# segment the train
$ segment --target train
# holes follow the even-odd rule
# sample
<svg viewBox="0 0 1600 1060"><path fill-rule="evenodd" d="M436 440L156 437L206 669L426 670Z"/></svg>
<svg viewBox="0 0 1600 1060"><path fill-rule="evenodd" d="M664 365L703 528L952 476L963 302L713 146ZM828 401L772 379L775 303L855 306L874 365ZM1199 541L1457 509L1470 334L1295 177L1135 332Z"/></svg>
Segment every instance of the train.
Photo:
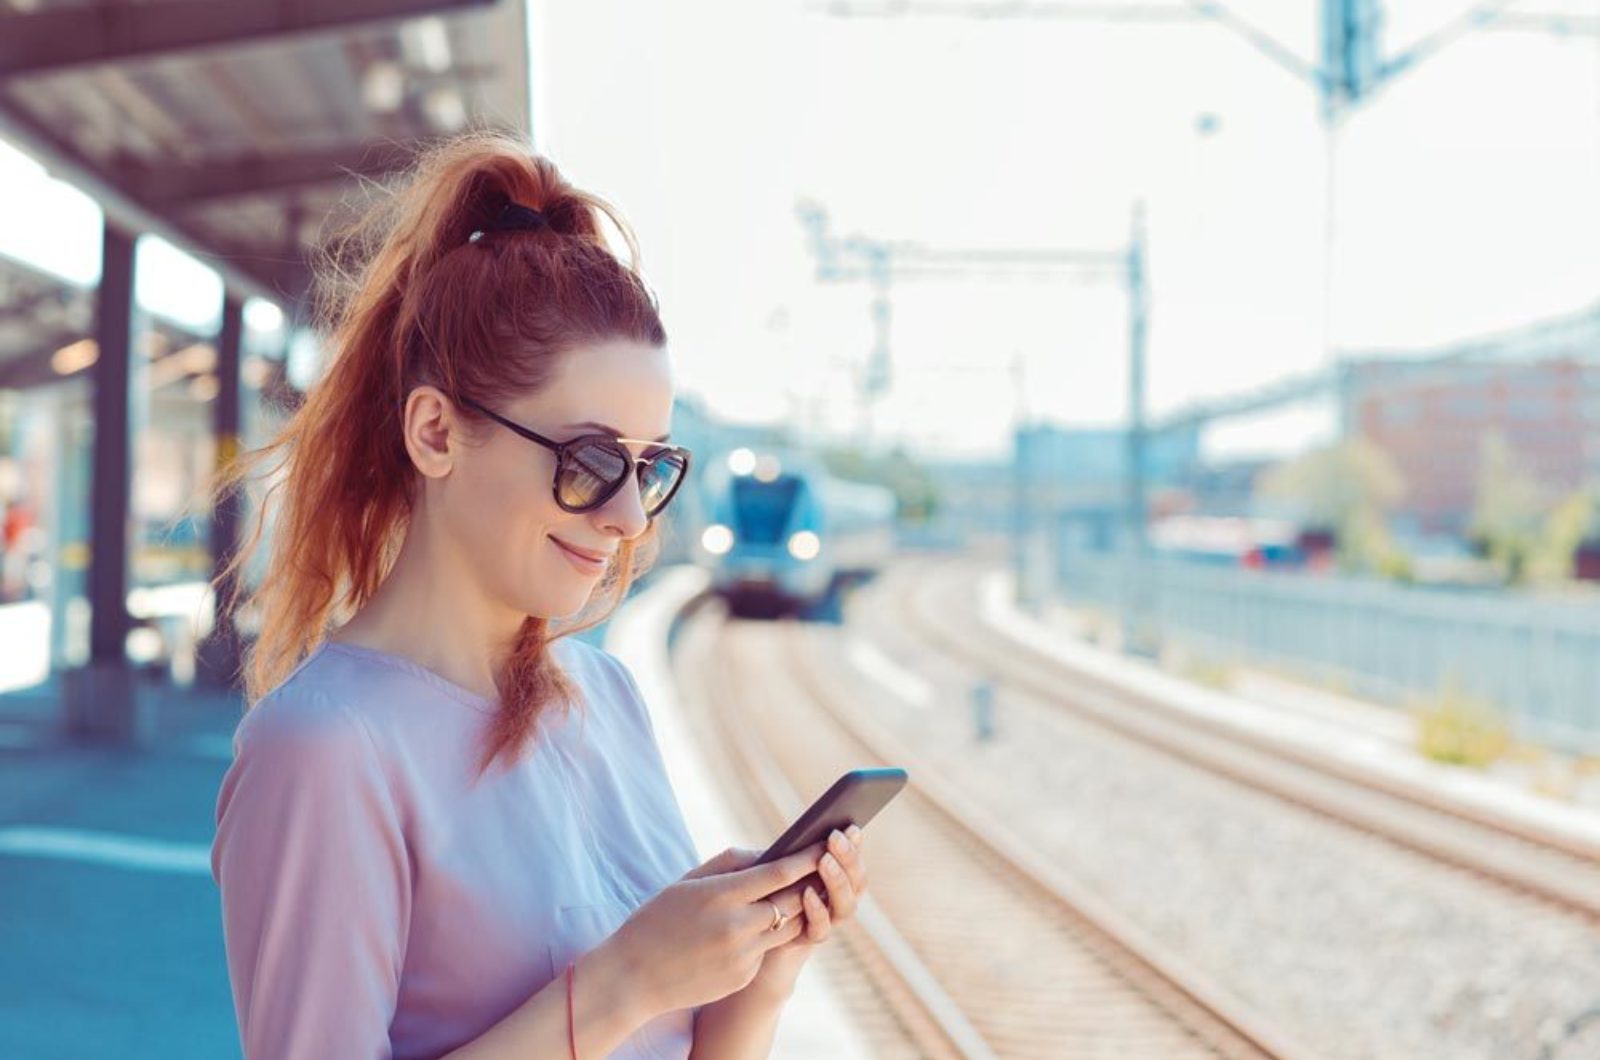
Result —
<svg viewBox="0 0 1600 1060"><path fill-rule="evenodd" d="M830 473L812 453L797 450L740 446L707 463L696 491L699 502L692 533L694 560L710 572L711 591L726 602L730 614L740 617L778 617L825 618L836 615L841 589L872 577L889 562L895 547L896 495L887 487L844 480Z"/></svg>

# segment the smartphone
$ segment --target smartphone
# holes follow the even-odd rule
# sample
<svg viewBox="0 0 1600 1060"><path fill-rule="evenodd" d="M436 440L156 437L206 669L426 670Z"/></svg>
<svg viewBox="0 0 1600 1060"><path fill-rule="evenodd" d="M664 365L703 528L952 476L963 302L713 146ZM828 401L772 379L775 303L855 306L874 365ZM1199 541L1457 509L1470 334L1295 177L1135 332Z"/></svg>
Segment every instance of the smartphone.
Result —
<svg viewBox="0 0 1600 1060"><path fill-rule="evenodd" d="M824 843L833 829L844 831L853 824L863 828L907 783L908 773L900 767L857 768L842 775L770 845L754 864L760 864L776 860L819 842ZM817 873L813 872L797 884L801 891L807 884L814 885L819 895L826 901L827 890Z"/></svg>

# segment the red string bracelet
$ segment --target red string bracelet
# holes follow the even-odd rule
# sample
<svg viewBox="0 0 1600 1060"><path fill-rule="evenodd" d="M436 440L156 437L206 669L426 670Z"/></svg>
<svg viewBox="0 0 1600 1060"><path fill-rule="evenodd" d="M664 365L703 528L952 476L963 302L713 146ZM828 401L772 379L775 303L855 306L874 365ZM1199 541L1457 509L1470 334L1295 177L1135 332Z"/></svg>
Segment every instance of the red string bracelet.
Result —
<svg viewBox="0 0 1600 1060"><path fill-rule="evenodd" d="M569 1044L572 1060L578 1060L575 1038L574 1002L575 961L569 961L567 968L567 1007L569 1038Z"/></svg>

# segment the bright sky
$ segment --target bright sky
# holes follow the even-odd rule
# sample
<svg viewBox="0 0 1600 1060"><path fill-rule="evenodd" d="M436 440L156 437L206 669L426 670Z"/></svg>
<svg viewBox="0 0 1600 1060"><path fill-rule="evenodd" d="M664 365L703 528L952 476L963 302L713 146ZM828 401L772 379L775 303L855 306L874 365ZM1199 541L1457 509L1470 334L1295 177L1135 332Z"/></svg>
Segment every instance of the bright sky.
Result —
<svg viewBox="0 0 1600 1060"><path fill-rule="evenodd" d="M832 18L795 0L662 5L614 0L533 0L536 139L574 181L613 201L634 225L665 314L680 385L732 420L792 418L840 432L859 422L850 373L873 344L866 286L818 283L794 206L810 198L830 211L835 233L953 248L1116 250L1126 243L1134 200L1146 201L1152 296L1147 398L1154 413L1325 364L1325 216L1329 143L1312 90L1218 24L935 17ZM1600 296L1600 36L1474 32L1391 84L1347 121L1337 139L1330 339L1339 347L1424 347L1581 309ZM1070 425L1116 424L1126 416L1127 300L1115 281L907 279L892 289L894 389L876 410L877 435L901 437L926 452L1002 453L1018 397L1008 363L1024 359L1028 414ZM87 283L98 275L98 213L81 195L58 187L42 200L37 172L0 150L0 249ZM209 272L149 238L141 242L141 301L185 319L214 320L219 293ZM1227 6L1310 61L1316 50L1316 0L1235 0ZM1473 5L1466 0L1388 0L1385 48L1391 55ZM1234 429L1236 450L1305 439L1327 420L1289 415ZM1529 0L1513 8L1600 16L1600 0Z"/></svg>
<svg viewBox="0 0 1600 1060"><path fill-rule="evenodd" d="M929 17L831 18L795 2L631 5L618 0L547 0L538 4L540 144L575 178L617 201L633 220L662 299L682 382L730 416L756 418L806 410L814 394L831 425L855 423L846 367L873 342L865 287L817 284L793 205L802 196L827 206L836 231L945 247L1114 248L1126 241L1133 199L1147 200L1153 311L1149 344L1148 405L1155 412L1323 364L1325 137L1313 91L1219 25ZM1334 344L1424 346L1578 309L1600 294L1600 38L1499 31L1472 34L1393 83L1347 123L1337 148ZM1126 417L1126 300L1115 284L910 280L894 288L892 345L899 387L882 405L881 428L941 448L1003 450L1016 398L1006 365L1015 352L1027 358L1027 405L1033 414L1071 424L1112 424ZM1229 7L1310 59L1316 52L1314 0L1235 0ZM1465 0L1389 0L1387 50L1395 53L1470 6ZM1600 15L1600 0L1539 0L1538 8ZM1200 135L1196 119L1216 115L1216 133Z"/></svg>

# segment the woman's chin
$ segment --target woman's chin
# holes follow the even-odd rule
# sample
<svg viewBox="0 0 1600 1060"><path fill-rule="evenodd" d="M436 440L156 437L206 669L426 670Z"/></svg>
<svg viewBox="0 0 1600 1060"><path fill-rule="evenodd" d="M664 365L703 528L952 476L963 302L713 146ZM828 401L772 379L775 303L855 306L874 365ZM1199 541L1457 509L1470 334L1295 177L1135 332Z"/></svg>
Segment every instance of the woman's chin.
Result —
<svg viewBox="0 0 1600 1060"><path fill-rule="evenodd" d="M522 598L518 609L529 617L549 621L555 621L567 619L581 612L592 596L593 586L585 587L567 585L554 592L548 581L540 591Z"/></svg>
<svg viewBox="0 0 1600 1060"><path fill-rule="evenodd" d="M584 584L564 586L564 591L558 594L547 593L544 603L552 616L564 619L573 617L583 610L593 598L598 580Z"/></svg>

